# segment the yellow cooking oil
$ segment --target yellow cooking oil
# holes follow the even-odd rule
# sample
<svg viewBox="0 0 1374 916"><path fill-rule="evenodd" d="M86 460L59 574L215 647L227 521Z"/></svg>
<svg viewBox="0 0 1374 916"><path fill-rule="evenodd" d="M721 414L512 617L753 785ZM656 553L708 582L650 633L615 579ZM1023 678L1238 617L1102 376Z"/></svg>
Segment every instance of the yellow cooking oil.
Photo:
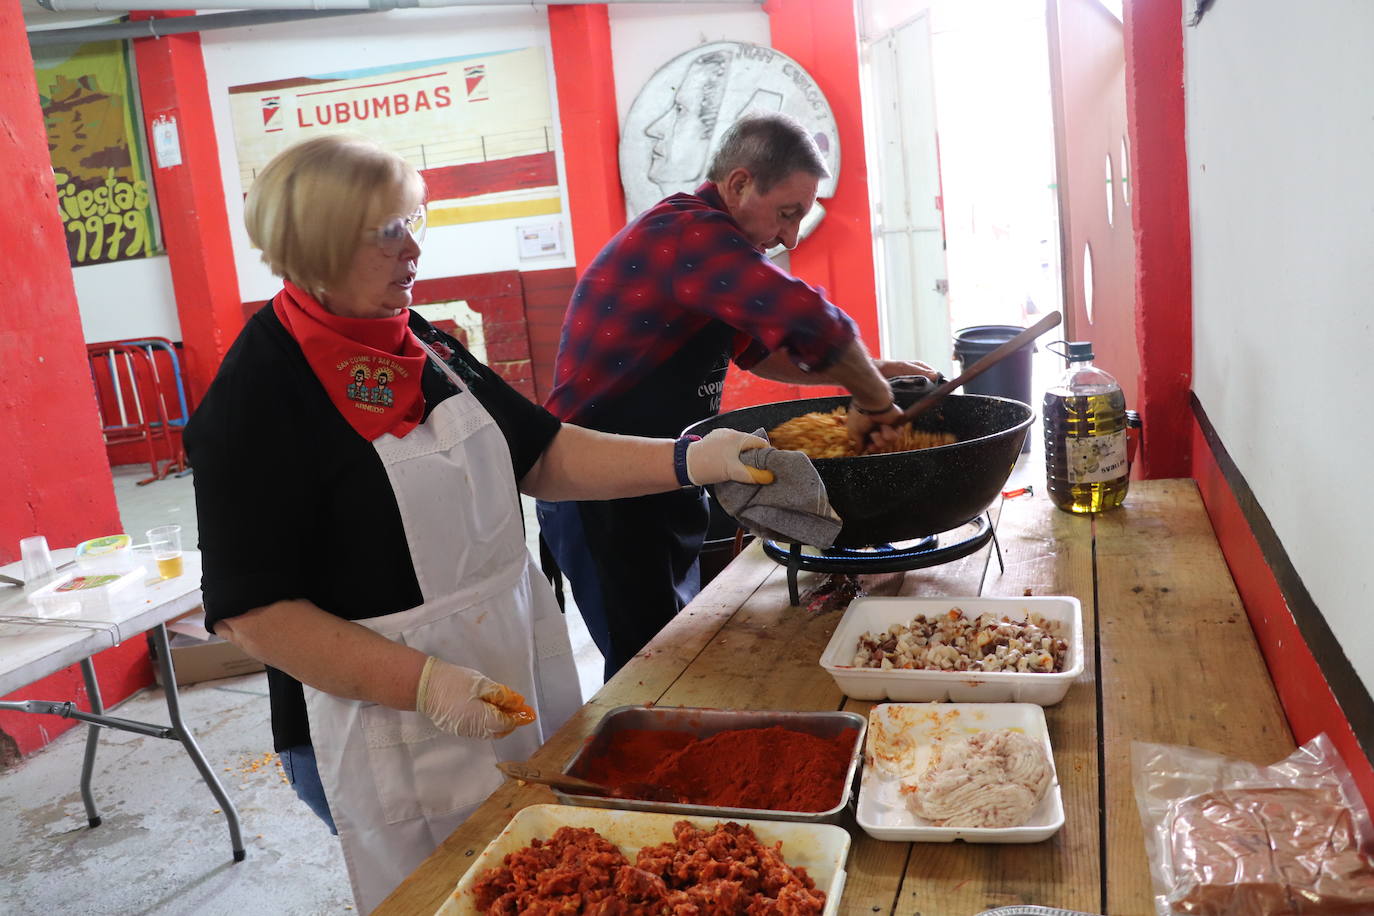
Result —
<svg viewBox="0 0 1374 916"><path fill-rule="evenodd" d="M1127 494L1129 483L1126 404L1124 394L1113 376L1094 366L1090 342L1068 342L1069 368L1059 383L1046 391L1043 401L1047 490L1057 508L1077 514L1102 512L1121 505Z"/></svg>

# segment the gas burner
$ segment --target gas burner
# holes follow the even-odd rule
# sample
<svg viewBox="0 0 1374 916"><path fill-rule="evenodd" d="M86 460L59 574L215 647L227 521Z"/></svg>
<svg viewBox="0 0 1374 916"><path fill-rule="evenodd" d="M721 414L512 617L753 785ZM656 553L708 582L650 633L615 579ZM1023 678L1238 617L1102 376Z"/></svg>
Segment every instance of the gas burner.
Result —
<svg viewBox="0 0 1374 916"><path fill-rule="evenodd" d="M762 548L767 555L786 568L790 602L794 607L800 604L797 576L799 570L814 572L858 574L874 574L927 568L967 557L992 540L1000 568L1004 568L1000 548L991 519L988 514L976 518L960 528L915 540L857 548L817 548L796 543L785 545L766 539L762 539Z"/></svg>

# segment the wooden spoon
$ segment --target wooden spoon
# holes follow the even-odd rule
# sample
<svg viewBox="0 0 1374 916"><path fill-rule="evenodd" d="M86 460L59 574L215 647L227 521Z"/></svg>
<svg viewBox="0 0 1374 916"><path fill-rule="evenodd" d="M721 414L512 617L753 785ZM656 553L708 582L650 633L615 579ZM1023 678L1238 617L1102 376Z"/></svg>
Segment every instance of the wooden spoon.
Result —
<svg viewBox="0 0 1374 916"><path fill-rule="evenodd" d="M683 798L671 790L663 787L645 783L634 783L619 787L612 787L562 773L548 773L527 762L500 761L495 765L508 777L527 782L545 785L573 794L592 795L607 797L673 802L683 802Z"/></svg>
<svg viewBox="0 0 1374 916"><path fill-rule="evenodd" d="M957 377L942 384L929 394L904 409L902 420L896 424L907 423L939 404L954 390L985 372L1018 350L1029 344L1037 337L1059 324L1062 319L1061 312L1055 311L1046 315L1039 321L985 355Z"/></svg>

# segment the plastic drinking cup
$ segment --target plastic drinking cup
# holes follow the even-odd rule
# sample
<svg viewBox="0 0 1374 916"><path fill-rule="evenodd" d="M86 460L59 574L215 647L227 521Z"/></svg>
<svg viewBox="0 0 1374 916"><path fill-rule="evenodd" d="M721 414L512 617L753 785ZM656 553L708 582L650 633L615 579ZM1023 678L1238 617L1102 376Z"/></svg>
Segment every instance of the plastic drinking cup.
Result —
<svg viewBox="0 0 1374 916"><path fill-rule="evenodd" d="M22 568L22 577L26 583L32 583L55 572L55 568L47 541L43 535L25 538L20 541Z"/></svg>
<svg viewBox="0 0 1374 916"><path fill-rule="evenodd" d="M149 529L146 533L161 579L169 579L181 575L183 571L180 525L168 525Z"/></svg>

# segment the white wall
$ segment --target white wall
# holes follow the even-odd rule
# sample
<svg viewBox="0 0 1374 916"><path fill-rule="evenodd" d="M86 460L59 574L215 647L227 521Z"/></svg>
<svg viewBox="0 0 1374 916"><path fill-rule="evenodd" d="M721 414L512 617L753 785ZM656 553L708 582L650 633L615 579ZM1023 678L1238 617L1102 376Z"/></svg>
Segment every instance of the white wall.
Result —
<svg viewBox="0 0 1374 916"><path fill-rule="evenodd" d="M1363 0L1328 0L1296 6L1282 0L1215 4L1195 28L1185 28L1185 83L1193 265L1194 391L1267 515L1307 588L1368 689L1374 690L1374 529L1369 524L1374 374L1371 286L1374 248L1374 65L1368 42L1374 31L1374 6Z"/></svg>
<svg viewBox="0 0 1374 916"><path fill-rule="evenodd" d="M182 339L167 255L156 256L73 268L73 277L85 342L93 342L150 337L163 337L175 341Z"/></svg>
<svg viewBox="0 0 1374 916"><path fill-rule="evenodd" d="M609 5L613 69L619 121L623 125L627 111L646 81L669 60L690 49L713 41L737 41L772 46L768 16L759 5L736 3L708 4L679 4L627 3Z"/></svg>
<svg viewBox="0 0 1374 916"><path fill-rule="evenodd" d="M482 8L411 9L203 33L202 42L211 106L214 116L240 289L245 301L266 300L280 287L249 243L243 225L242 195L227 88L249 83L451 57L478 52L531 47L545 48L560 182L565 174L546 14L542 8L495 6ZM561 215L501 220L431 228L426 236L418 273L421 279L517 269L536 270L574 265L565 186ZM521 261L517 252L516 225L563 220L564 255Z"/></svg>

